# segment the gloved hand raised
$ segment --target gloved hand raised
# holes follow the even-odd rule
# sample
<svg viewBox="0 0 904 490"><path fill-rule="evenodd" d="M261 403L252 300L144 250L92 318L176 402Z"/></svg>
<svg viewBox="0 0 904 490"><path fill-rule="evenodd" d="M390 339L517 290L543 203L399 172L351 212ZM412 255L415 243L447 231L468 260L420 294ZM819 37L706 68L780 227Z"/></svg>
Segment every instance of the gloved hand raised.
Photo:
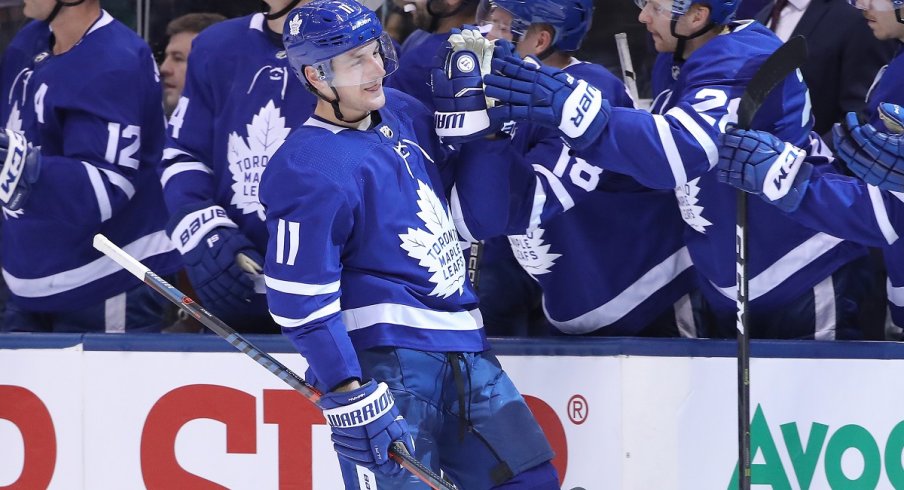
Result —
<svg viewBox="0 0 904 490"><path fill-rule="evenodd" d="M515 57L493 58L492 73L484 77L486 96L501 101L501 105L488 110L491 120L523 120L558 129L572 148L580 149L586 147L599 137L608 122L611 110L610 105L599 89L561 70L546 66L538 66L533 62Z"/></svg>
<svg viewBox="0 0 904 490"><path fill-rule="evenodd" d="M805 162L806 152L780 140L771 134L763 131L746 130L730 127L720 137L719 160L717 174L718 179L744 191L758 195L786 212L792 212L798 208L807 188L813 169L812 164Z"/></svg>
<svg viewBox="0 0 904 490"><path fill-rule="evenodd" d="M843 123L836 124L833 129L833 138L837 156L847 164L848 169L865 182L889 191L904 192L904 134L904 110L898 105L884 103L879 106L880 116L891 133L880 132L870 124L861 124L855 113L848 113Z"/></svg>
<svg viewBox="0 0 904 490"><path fill-rule="evenodd" d="M386 384L371 380L365 384L350 391L325 393L319 403L331 428L334 448L340 457L358 465L388 476L395 476L406 470L389 458L389 447L395 441L401 441L406 447L409 453L414 454L414 444L407 423L396 408L394 399Z"/></svg>
<svg viewBox="0 0 904 490"><path fill-rule="evenodd" d="M9 211L18 211L24 206L33 186L37 181L40 174L41 164L41 159L39 151L33 149L23 134L9 129L2 129L0 133L0 178L0 204Z"/></svg>

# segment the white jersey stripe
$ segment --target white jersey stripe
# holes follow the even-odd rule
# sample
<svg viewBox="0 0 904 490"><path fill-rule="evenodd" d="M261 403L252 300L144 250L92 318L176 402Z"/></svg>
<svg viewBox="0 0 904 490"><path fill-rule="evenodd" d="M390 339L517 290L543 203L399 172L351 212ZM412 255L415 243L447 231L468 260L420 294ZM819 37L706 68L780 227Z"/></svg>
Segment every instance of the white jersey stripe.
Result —
<svg viewBox="0 0 904 490"><path fill-rule="evenodd" d="M290 266L296 265L295 263L299 247L300 222L288 221L289 241L289 250L286 264Z"/></svg>
<svg viewBox="0 0 904 490"><path fill-rule="evenodd" d="M543 166L535 163L533 166L534 170L545 177L551 190L562 206L563 211L567 211L574 206L574 201L564 186L556 176Z"/></svg>
<svg viewBox="0 0 904 490"><path fill-rule="evenodd" d="M292 328L298 327L307 324L338 312L340 311L340 300L336 298L336 300L325 306L313 312L309 315L303 318L298 319L283 317L270 312L272 317L276 323L283 327Z"/></svg>
<svg viewBox="0 0 904 490"><path fill-rule="evenodd" d="M162 172L160 181L161 183L161 187L165 187L169 180L176 175L183 172L192 171L201 171L212 175L213 171L208 166L196 161L192 161L188 162L182 162L176 163L168 167Z"/></svg>
<svg viewBox="0 0 904 490"><path fill-rule="evenodd" d="M99 209L100 219L102 222L112 218L112 209L109 197L106 190L100 171L95 167L86 162L81 162L85 168L96 198Z"/></svg>
<svg viewBox="0 0 904 490"><path fill-rule="evenodd" d="M529 222L527 231L532 231L538 228L541 224L542 211L543 211L547 198L546 193L538 176L537 178Z"/></svg>
<svg viewBox="0 0 904 490"><path fill-rule="evenodd" d="M888 301L892 304L898 307L904 307L904 286L897 287L893 286L890 280L887 280L887 285L886 285Z"/></svg>
<svg viewBox="0 0 904 490"><path fill-rule="evenodd" d="M844 240L824 233L817 233L790 251L756 276L749 280L749 300L752 301L767 293L830 250ZM714 287L726 297L735 300L737 287L734 285L723 288L711 283Z"/></svg>
<svg viewBox="0 0 904 490"><path fill-rule="evenodd" d="M686 171L682 159L675 142L668 123L662 115L653 115L654 122L675 182L675 187L682 186L687 183Z"/></svg>
<svg viewBox="0 0 904 490"><path fill-rule="evenodd" d="M136 191L132 183L122 175L107 169L100 168L99 170L105 175L111 184L121 189L130 200L133 197Z"/></svg>
<svg viewBox="0 0 904 490"><path fill-rule="evenodd" d="M285 220L279 218L277 228L276 246L275 259L277 264L284 264L285 260L284 255L285 229Z"/></svg>
<svg viewBox="0 0 904 490"><path fill-rule="evenodd" d="M269 276L265 276L265 283L267 287L273 290L289 294L307 296L313 296L339 292L340 285L340 281L336 281L332 283L324 284L315 284L281 280Z"/></svg>
<svg viewBox="0 0 904 490"><path fill-rule="evenodd" d="M718 162L719 157L717 146L710 137L692 117L679 107L674 107L665 113L673 117L688 130L706 154L709 164L711 170Z"/></svg>
<svg viewBox="0 0 904 490"><path fill-rule="evenodd" d="M453 223L461 238L471 243L474 243L478 241L470 231L464 218L459 195L457 191L457 186L454 184L451 192L450 205L453 219Z"/></svg>
<svg viewBox="0 0 904 490"><path fill-rule="evenodd" d="M27 279L15 277L4 269L3 276L11 291L19 297L34 298L46 297L65 292L91 283L121 270L121 267L110 259L104 256L80 267L48 276ZM174 249L174 245L163 230L144 236L122 247L128 253L140 261L150 257L168 252Z"/></svg>
<svg viewBox="0 0 904 490"><path fill-rule="evenodd" d="M570 320L561 321L554 319L546 311L546 316L554 326L567 333L576 334L587 333L616 322L668 284L677 276L691 266L692 262L687 247L682 248L660 263L655 266L616 296L604 304L590 311ZM544 312L546 310L544 300Z"/></svg>
<svg viewBox="0 0 904 490"><path fill-rule="evenodd" d="M891 244L898 240L899 237L889 219L883 198L880 190L875 185L867 185L868 192L872 206L874 214L880 229L888 244Z"/></svg>
<svg viewBox="0 0 904 490"><path fill-rule="evenodd" d="M815 312L815 325L814 340L835 340L836 332L836 319L835 294L833 280L831 274L819 283L813 288Z"/></svg>
<svg viewBox="0 0 904 490"><path fill-rule="evenodd" d="M483 327L482 318L478 310L455 312L446 312L431 310L393 303L382 303L373 305L345 310L342 313L343 320L348 331L358 330L382 323L398 325L427 330L477 330Z"/></svg>

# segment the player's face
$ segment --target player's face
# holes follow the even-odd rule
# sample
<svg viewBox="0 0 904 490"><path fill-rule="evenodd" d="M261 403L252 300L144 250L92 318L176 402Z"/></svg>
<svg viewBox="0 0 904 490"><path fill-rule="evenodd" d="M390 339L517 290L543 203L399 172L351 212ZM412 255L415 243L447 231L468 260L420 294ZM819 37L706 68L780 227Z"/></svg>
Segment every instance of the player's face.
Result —
<svg viewBox="0 0 904 490"><path fill-rule="evenodd" d="M168 113L174 109L183 91L186 73L187 60L191 47L191 42L198 34L191 32L176 33L171 37L165 51L165 58L160 67L160 72L162 77L164 96L164 104Z"/></svg>
<svg viewBox="0 0 904 490"><path fill-rule="evenodd" d="M665 0L649 0L644 3L638 18L640 22L644 24L652 36L655 48L657 52L674 52L677 46L677 39L671 33L671 22L672 16L671 7L671 1Z"/></svg>
<svg viewBox="0 0 904 490"><path fill-rule="evenodd" d="M344 84L335 87L339 94L340 108L347 120L355 119L371 111L380 109L385 103L385 97L382 84L385 74L383 57L379 50L379 41L374 41L361 47L338 56L332 60L332 67L337 79L359 79L362 83L356 85Z"/></svg>
<svg viewBox="0 0 904 490"><path fill-rule="evenodd" d="M487 39L491 40L498 39L503 39L509 41L513 41L512 24L513 18L512 14L505 10L497 7L492 9L488 19L481 23L490 27L486 35Z"/></svg>
<svg viewBox="0 0 904 490"><path fill-rule="evenodd" d="M875 37L880 40L904 40L904 24L899 23L896 18L895 12L891 8L890 2L877 0L871 1L867 0L862 2L864 7L863 14L867 22ZM858 8L862 5L858 0Z"/></svg>
<svg viewBox="0 0 904 490"><path fill-rule="evenodd" d="M25 16L32 19L41 20L45 19L49 16L56 4L56 0L24 0L24 8L23 12Z"/></svg>

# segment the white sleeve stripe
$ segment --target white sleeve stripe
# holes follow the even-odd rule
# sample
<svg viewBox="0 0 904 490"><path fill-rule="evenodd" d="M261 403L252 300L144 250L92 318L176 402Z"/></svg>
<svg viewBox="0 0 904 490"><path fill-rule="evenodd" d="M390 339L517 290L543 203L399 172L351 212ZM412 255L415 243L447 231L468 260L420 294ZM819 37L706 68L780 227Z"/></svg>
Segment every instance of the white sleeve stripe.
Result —
<svg viewBox="0 0 904 490"><path fill-rule="evenodd" d="M291 328L298 327L330 315L340 312L340 300L336 299L335 301L313 312L309 315L303 318L297 319L284 317L274 314L271 310L271 315L276 323L283 327Z"/></svg>
<svg viewBox="0 0 904 490"><path fill-rule="evenodd" d="M565 188L559 179L547 169L541 165L537 164L533 164L534 171L545 177L554 195L559 201L564 211L566 211L574 206L574 202L570 195ZM541 185L539 181L537 185Z"/></svg>
<svg viewBox="0 0 904 490"><path fill-rule="evenodd" d="M209 174L213 174L213 171L207 166L199 162L194 161L192 162L182 162L176 163L168 167L162 172L161 179L161 187L165 187L169 180L177 174L188 171L201 171Z"/></svg>
<svg viewBox="0 0 904 490"><path fill-rule="evenodd" d="M135 189L132 183L122 175L107 169L98 169L106 175L111 184L121 189L130 200L135 195Z"/></svg>
<svg viewBox="0 0 904 490"><path fill-rule="evenodd" d="M453 185L450 202L453 220L453 223L461 238L471 243L478 242L468 228L463 215L459 195L457 191L457 186Z"/></svg>
<svg viewBox="0 0 904 490"><path fill-rule="evenodd" d="M681 186L687 183L687 178L684 165L668 124L664 117L660 115L653 115L653 119L661 142L674 178L676 187Z"/></svg>
<svg viewBox="0 0 904 490"><path fill-rule="evenodd" d="M285 224L285 220L279 218L277 228L276 246L275 259L277 264L283 264L285 260L284 257Z"/></svg>
<svg viewBox="0 0 904 490"><path fill-rule="evenodd" d="M104 222L112 217L112 209L110 201L99 170L86 162L82 161L87 173L98 203L101 221Z"/></svg>
<svg viewBox="0 0 904 490"><path fill-rule="evenodd" d="M270 289L284 293L296 295L309 296L313 296L339 292L340 285L340 281L336 281L328 284L315 284L281 280L269 276L265 276L265 283Z"/></svg>
<svg viewBox="0 0 904 490"><path fill-rule="evenodd" d="M892 191L889 191L890 193L900 201L904 202L904 193Z"/></svg>
<svg viewBox="0 0 904 490"><path fill-rule="evenodd" d="M529 222L527 230L531 231L540 226L541 222L542 212L546 203L547 197L539 177L536 177L537 181L536 183L532 206Z"/></svg>
<svg viewBox="0 0 904 490"><path fill-rule="evenodd" d="M665 115L673 117L687 129L706 153L709 164L710 170L717 164L719 159L717 146L712 139L691 116L679 107L675 107L667 111Z"/></svg>
<svg viewBox="0 0 904 490"><path fill-rule="evenodd" d="M875 217L880 229L888 244L891 244L898 240L898 235L890 222L880 190L875 185L867 185L868 192Z"/></svg>
<svg viewBox="0 0 904 490"><path fill-rule="evenodd" d="M296 258L299 247L300 223L295 221L289 221L289 253L287 261L287 265L291 266L295 265Z"/></svg>
<svg viewBox="0 0 904 490"><path fill-rule="evenodd" d="M187 156L192 158L196 158L189 153L183 150L176 148L170 147L166 147L168 148L164 148L163 153L162 160L166 161L176 157L183 156Z"/></svg>

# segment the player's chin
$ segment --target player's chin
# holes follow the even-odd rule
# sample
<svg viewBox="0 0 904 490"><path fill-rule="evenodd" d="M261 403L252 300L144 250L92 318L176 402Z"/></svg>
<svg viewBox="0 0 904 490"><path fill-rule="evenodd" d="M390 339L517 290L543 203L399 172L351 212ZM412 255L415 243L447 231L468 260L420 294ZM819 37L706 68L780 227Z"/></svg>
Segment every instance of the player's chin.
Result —
<svg viewBox="0 0 904 490"><path fill-rule="evenodd" d="M369 110L376 110L382 107L385 103L385 95L381 82L372 87L362 89L365 101Z"/></svg>

